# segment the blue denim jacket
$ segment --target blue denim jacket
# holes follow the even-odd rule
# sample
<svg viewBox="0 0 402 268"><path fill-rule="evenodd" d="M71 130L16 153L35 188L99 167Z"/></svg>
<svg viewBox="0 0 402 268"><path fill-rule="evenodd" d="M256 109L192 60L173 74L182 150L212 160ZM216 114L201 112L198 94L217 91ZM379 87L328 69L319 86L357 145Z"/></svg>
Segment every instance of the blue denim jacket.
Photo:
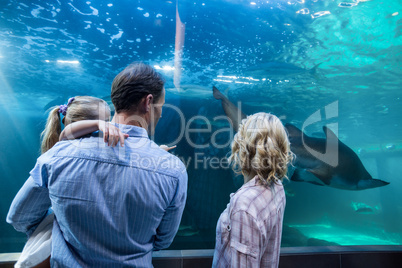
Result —
<svg viewBox="0 0 402 268"><path fill-rule="evenodd" d="M146 129L125 125L116 125L125 133L129 134L124 146L108 147L101 138L92 136L71 141L61 141L40 157L26 182L13 201L6 220L14 226L16 230L30 234L44 217L51 205L55 214L52 242L52 265L58 267L113 267L118 266L151 267L152 251L169 247L178 229L186 199L187 185L187 173L184 165L178 158L163 150L147 137Z"/></svg>

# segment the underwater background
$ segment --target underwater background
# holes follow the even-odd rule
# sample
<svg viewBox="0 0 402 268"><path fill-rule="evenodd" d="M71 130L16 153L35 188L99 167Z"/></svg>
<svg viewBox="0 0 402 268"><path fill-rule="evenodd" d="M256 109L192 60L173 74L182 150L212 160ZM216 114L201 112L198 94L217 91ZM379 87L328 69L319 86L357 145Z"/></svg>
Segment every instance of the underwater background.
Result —
<svg viewBox="0 0 402 268"><path fill-rule="evenodd" d="M170 249L197 249L214 247L216 222L229 200L229 194L241 187L242 179L229 168L220 166L229 152L233 133L219 101L212 96L212 86L216 86L246 114L270 112L299 128L311 137L324 138L323 125L334 129L340 141L353 150L372 177L389 182L386 186L357 191L286 180L285 185L287 201L281 247L327 245L402 245L402 204L400 196L402 189L402 29L402 2L398 0L382 1L280 0L258 1L227 0L183 1L142 0L96 1L42 1L38 0L22 1L2 0L0 4L0 147L0 252L20 252L27 238L4 222L12 199L28 177L39 155L40 133L44 128L49 107L66 103L68 98L79 95L89 95L102 98L110 103L110 89L113 78L132 61L143 61L155 67L166 79L166 105L153 138L159 144L178 145L172 152L184 161L188 168L189 179L187 203L179 230Z"/></svg>

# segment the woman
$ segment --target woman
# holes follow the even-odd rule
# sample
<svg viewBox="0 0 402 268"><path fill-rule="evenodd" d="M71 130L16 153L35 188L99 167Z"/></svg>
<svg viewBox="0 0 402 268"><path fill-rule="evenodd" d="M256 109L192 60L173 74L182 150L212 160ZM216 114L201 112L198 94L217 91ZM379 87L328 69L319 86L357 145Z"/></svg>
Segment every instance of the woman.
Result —
<svg viewBox="0 0 402 268"><path fill-rule="evenodd" d="M279 119L275 115L264 113L257 113L242 120L237 133L232 144L232 152L229 159L235 170L244 176L244 184L237 192L231 195L230 202L219 218L216 231L216 244L213 262L213 267L278 267L281 239L283 218L286 200L282 181L286 177L287 167L293 157L285 128Z"/></svg>

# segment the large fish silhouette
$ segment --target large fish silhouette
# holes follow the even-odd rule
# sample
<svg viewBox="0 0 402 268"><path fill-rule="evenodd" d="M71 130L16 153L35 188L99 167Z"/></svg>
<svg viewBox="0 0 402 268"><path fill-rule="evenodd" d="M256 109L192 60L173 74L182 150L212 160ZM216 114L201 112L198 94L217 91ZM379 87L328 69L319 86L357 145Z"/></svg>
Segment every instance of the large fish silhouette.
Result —
<svg viewBox="0 0 402 268"><path fill-rule="evenodd" d="M319 185L327 186L340 189L349 190L362 190L384 186L390 183L377 179L373 179L371 175L366 170L361 161L354 151L340 141L334 133L328 128L324 126L323 128L326 138L321 138L309 137L296 127L290 124L285 125L288 132L292 151L296 156L295 165L296 169L291 178L292 181L303 181ZM332 146L333 151L327 151ZM317 153L316 155L312 155L312 151ZM329 162L336 163L334 166ZM323 158L317 155L323 155Z"/></svg>
<svg viewBox="0 0 402 268"><path fill-rule="evenodd" d="M310 69L306 69L298 66L282 62L267 62L262 64L257 65L247 70L245 74L249 76L260 77L278 78L289 77L293 77L299 75L310 75L318 79L317 72L318 67L321 63L316 65Z"/></svg>
<svg viewBox="0 0 402 268"><path fill-rule="evenodd" d="M328 128L324 126L325 138L309 137L296 127L290 124L285 125L288 132L292 151L296 156L294 175L290 176L292 181L303 181L318 185L332 187L347 190L362 190L384 186L390 183L377 179L373 179L367 171L359 158L353 150L340 141L336 135ZM245 114L215 87L213 87L213 95L215 99L220 100L225 113L236 132L242 119L246 118Z"/></svg>

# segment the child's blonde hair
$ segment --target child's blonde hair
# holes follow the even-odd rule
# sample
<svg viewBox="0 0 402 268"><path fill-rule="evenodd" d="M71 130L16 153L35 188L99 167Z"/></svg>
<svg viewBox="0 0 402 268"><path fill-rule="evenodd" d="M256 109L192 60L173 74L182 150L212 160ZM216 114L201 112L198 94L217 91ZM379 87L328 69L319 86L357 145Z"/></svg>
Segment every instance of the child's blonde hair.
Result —
<svg viewBox="0 0 402 268"><path fill-rule="evenodd" d="M65 113L62 123L66 126L71 123L83 120L92 120L99 119L100 115L100 112L108 111L110 115L110 110L107 103L103 100L95 97L87 96L77 96L71 99L70 99L67 105L63 105L52 107L47 120L46 126L41 135L42 140L41 147L41 153L43 154L51 148L58 142L61 131L60 113Z"/></svg>
<svg viewBox="0 0 402 268"><path fill-rule="evenodd" d="M293 154L290 149L290 145L287 133L281 121L274 115L266 113L257 113L242 120L237 134L236 134L232 143L232 151L229 160L233 165L235 171L249 177L257 175L261 181L268 185L274 182L283 181L286 176L288 165L293 160Z"/></svg>

